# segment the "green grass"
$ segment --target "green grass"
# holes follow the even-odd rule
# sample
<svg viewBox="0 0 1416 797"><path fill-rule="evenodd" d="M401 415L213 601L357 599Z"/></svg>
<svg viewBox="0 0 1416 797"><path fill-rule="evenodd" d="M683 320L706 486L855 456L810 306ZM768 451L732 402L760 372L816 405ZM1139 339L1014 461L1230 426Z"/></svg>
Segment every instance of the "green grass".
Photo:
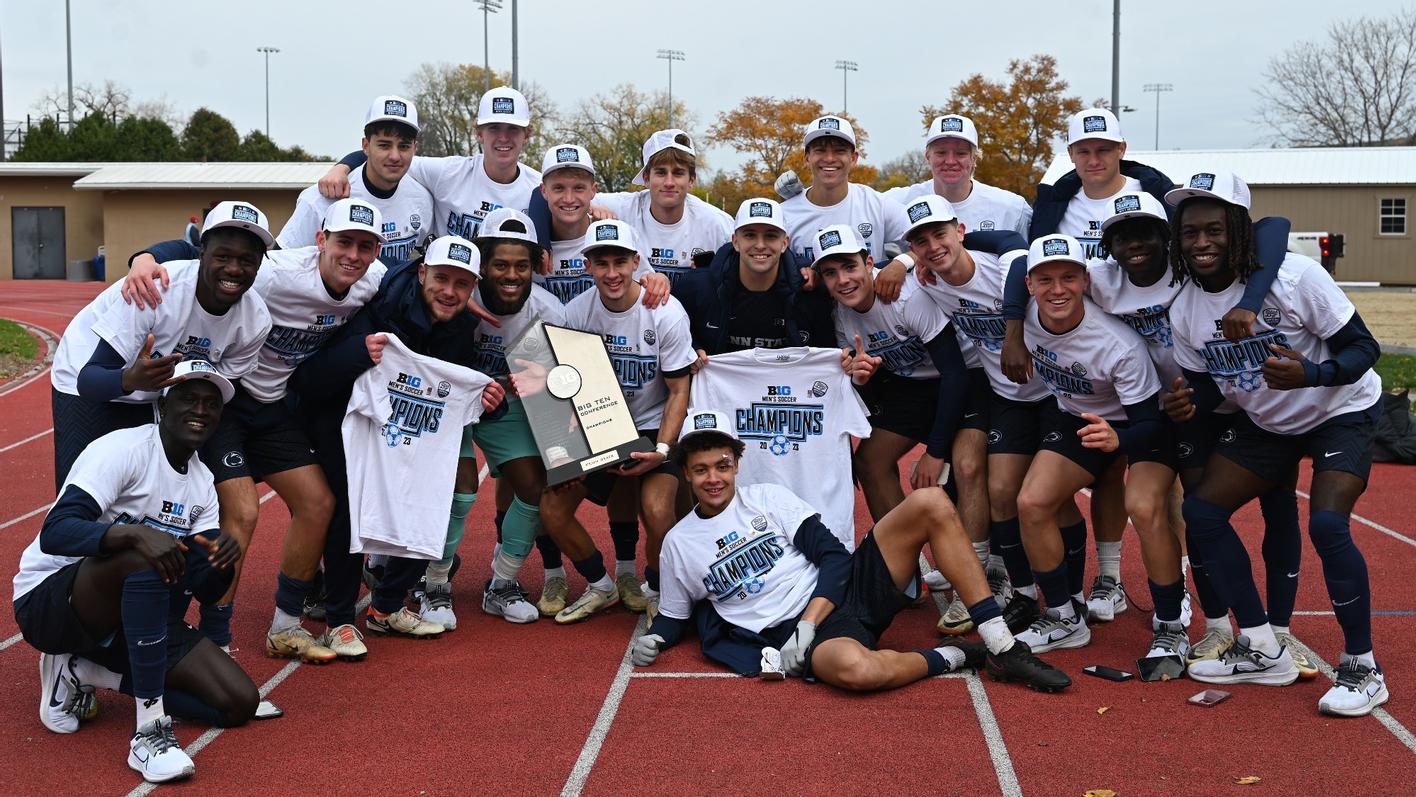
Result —
<svg viewBox="0 0 1416 797"><path fill-rule="evenodd" d="M31 360L38 354L38 341L30 334L17 324L11 321L0 319L0 355L10 355Z"/></svg>
<svg viewBox="0 0 1416 797"><path fill-rule="evenodd" d="M1385 390L1416 388L1416 357L1408 355L1390 354L1382 354L1374 368L1382 379L1382 383Z"/></svg>

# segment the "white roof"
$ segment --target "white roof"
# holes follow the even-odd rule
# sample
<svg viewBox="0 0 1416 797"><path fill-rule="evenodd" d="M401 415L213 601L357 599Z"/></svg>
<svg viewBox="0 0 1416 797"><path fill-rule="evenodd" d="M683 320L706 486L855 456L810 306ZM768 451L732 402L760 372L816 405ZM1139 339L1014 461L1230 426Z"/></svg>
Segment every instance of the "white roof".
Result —
<svg viewBox="0 0 1416 797"><path fill-rule="evenodd" d="M1360 147L1342 148L1311 148L1142 151L1129 149L1125 158L1156 168L1179 183L1194 173L1218 169L1233 172L1251 185L1363 185L1416 184L1416 147ZM1064 148L1057 156L1043 178L1043 183L1052 183L1073 168Z"/></svg>
<svg viewBox="0 0 1416 797"><path fill-rule="evenodd" d="M227 162L199 163L166 162L160 163L135 163L100 164L101 168L75 182L73 187L78 190L191 189L224 188L269 189L301 189L316 182L332 165L328 162L275 162L253 163Z"/></svg>
<svg viewBox="0 0 1416 797"><path fill-rule="evenodd" d="M77 177L90 174L103 167L104 163L84 162L2 162L0 166L0 176L40 177L59 176L72 176Z"/></svg>

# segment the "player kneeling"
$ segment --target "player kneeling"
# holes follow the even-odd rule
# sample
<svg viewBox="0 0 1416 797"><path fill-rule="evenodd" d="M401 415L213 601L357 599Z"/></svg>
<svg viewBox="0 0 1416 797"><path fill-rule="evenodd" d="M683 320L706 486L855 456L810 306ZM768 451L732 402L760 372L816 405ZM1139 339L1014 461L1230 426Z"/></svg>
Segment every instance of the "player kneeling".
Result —
<svg viewBox="0 0 1416 797"><path fill-rule="evenodd" d="M632 659L637 666L650 666L661 651L680 640L693 617L705 655L748 676L760 673L778 650L786 674L811 677L845 689L864 691L893 688L957 669L985 665L994 679L1019 681L1035 689L1054 692L1071 684L1069 676L1037 659L1008 630L952 506L941 488L918 489L878 522L852 556L820 521L819 514L784 486L769 484L735 486L743 447L726 415L710 410L691 410L674 456L690 484L698 506L668 533L661 554L661 610L646 634L636 639ZM918 589L918 557L926 542L966 602L985 644L952 640L937 648L906 652L874 649L896 614L911 604Z"/></svg>

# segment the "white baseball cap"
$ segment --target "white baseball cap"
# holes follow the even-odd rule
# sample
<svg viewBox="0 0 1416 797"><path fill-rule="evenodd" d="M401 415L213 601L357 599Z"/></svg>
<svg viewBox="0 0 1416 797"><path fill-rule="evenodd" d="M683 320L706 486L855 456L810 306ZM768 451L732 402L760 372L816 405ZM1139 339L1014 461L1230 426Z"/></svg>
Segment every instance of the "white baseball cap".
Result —
<svg viewBox="0 0 1416 797"><path fill-rule="evenodd" d="M367 111L364 123L366 128L371 124L383 121L390 121L399 123L409 126L417 133L420 129L417 112L413 102L402 97L394 95L384 95L375 99Z"/></svg>
<svg viewBox="0 0 1416 797"><path fill-rule="evenodd" d="M964 116L953 114L935 118L930 126L925 143L927 147L936 140L947 138L955 138L967 141L974 147L978 147L978 137L976 127L972 120Z"/></svg>
<svg viewBox="0 0 1416 797"><path fill-rule="evenodd" d="M1105 231L1114 224L1132 218L1143 217L1154 218L1166 223L1169 223L1164 207L1154 196L1144 192L1123 194L1112 199L1112 214L1101 223L1101 231Z"/></svg>
<svg viewBox="0 0 1416 797"><path fill-rule="evenodd" d="M480 253L473 243L460 236L449 235L434 239L428 246L423 257L423 265L428 266L437 266L441 265L456 267L470 272L474 275L480 277Z"/></svg>
<svg viewBox="0 0 1416 797"><path fill-rule="evenodd" d="M480 98L476 121L476 125L499 123L506 123L521 127L530 127L530 113L526 98L518 90L505 86L498 86L487 91Z"/></svg>
<svg viewBox="0 0 1416 797"><path fill-rule="evenodd" d="M171 379L171 383L162 389L161 395L166 396L176 385L189 380L201 380L209 382L216 386L222 397L223 404L230 402L234 396L234 387L231 381L217 371L215 367L206 360L198 359L184 360L176 365Z"/></svg>
<svg viewBox="0 0 1416 797"><path fill-rule="evenodd" d="M270 231L266 215L251 203L238 201L224 201L217 204L206 216L201 232L202 237L214 229L225 227L233 227L249 231L261 239L268 250L276 242Z"/></svg>
<svg viewBox="0 0 1416 797"><path fill-rule="evenodd" d="M754 197L743 201L737 210L734 229L737 230L752 224L765 224L786 231L783 213L780 203L772 199L760 197Z"/></svg>
<svg viewBox="0 0 1416 797"><path fill-rule="evenodd" d="M957 215L952 205L944 198L935 194L929 194L907 205L905 211L910 223L905 232L906 239L916 229L929 224L948 222L957 220Z"/></svg>
<svg viewBox="0 0 1416 797"><path fill-rule="evenodd" d="M652 157L667 149L676 149L686 153L690 156L696 158L696 153L691 139L686 132L680 129L667 129L654 132L645 142L642 149L642 167L640 172L636 174L632 181L635 185L645 185L644 174ZM683 142L677 140L681 135Z"/></svg>
<svg viewBox="0 0 1416 797"><path fill-rule="evenodd" d="M582 254L588 254L593 250L600 248L616 248L633 252L638 252L634 231L626 222L616 219L605 219L592 222L583 239Z"/></svg>
<svg viewBox="0 0 1416 797"><path fill-rule="evenodd" d="M596 173L590 154L585 147L572 144L559 144L548 149L543 158L541 172L543 180L548 175L554 171L567 168L577 168L588 172L594 177Z"/></svg>
<svg viewBox="0 0 1416 797"><path fill-rule="evenodd" d="M716 433L724 435L734 440L739 439L735 427L726 414L720 411L711 409L696 409L692 408L687 411L678 442L682 442L693 435L704 433Z"/></svg>
<svg viewBox="0 0 1416 797"><path fill-rule="evenodd" d="M1118 119L1110 110L1103 108L1089 108L1078 112L1070 118L1068 126L1068 146L1087 139L1101 139L1120 143L1124 143Z"/></svg>
<svg viewBox="0 0 1416 797"><path fill-rule="evenodd" d="M510 208L503 207L492 211L485 217L477 233L476 238L506 238L524 241L539 245L536 228L533 221L523 212ZM515 224L508 225L507 222L518 222L523 229L518 231Z"/></svg>
<svg viewBox="0 0 1416 797"><path fill-rule="evenodd" d="M1087 260L1083 249L1076 239L1071 236L1063 234L1049 234L1033 241L1027 253L1027 268L1029 273L1037 267L1046 263L1060 261L1071 262L1085 268Z"/></svg>
<svg viewBox="0 0 1416 797"><path fill-rule="evenodd" d="M807 147L816 139L829 136L841 138L847 141L854 147L856 146L856 137L851 123L844 118L832 115L827 115L814 120L806 126L804 133L803 147Z"/></svg>
<svg viewBox="0 0 1416 797"><path fill-rule="evenodd" d="M354 198L346 198L334 202L327 210L323 222L322 229L327 232L354 231L368 232L382 242L387 240L383 232L382 215L377 207L360 199Z"/></svg>
<svg viewBox="0 0 1416 797"><path fill-rule="evenodd" d="M1197 197L1210 197L1229 204L1238 205L1246 209L1251 209L1251 193L1246 183L1232 172L1214 171L1193 174L1183 186L1168 191L1165 195L1165 201L1172 206L1177 206L1186 199Z"/></svg>
<svg viewBox="0 0 1416 797"><path fill-rule="evenodd" d="M817 251L816 259L813 265L818 265L827 257L844 254L854 254L868 252L868 248L859 240L854 229L850 225L836 224L827 227L818 231L813 238Z"/></svg>

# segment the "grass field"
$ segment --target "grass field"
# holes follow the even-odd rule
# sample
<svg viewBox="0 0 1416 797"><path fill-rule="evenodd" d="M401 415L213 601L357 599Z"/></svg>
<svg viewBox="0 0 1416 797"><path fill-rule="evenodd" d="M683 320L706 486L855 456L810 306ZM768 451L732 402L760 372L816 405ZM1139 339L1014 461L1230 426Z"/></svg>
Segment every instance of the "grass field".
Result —
<svg viewBox="0 0 1416 797"><path fill-rule="evenodd" d="M1384 390L1403 389L1416 387L1416 357L1408 355L1390 354L1382 354L1374 368L1381 378Z"/></svg>
<svg viewBox="0 0 1416 797"><path fill-rule="evenodd" d="M8 320L0 319L0 379L4 379L27 370L32 364L38 352L38 341L18 324Z"/></svg>

